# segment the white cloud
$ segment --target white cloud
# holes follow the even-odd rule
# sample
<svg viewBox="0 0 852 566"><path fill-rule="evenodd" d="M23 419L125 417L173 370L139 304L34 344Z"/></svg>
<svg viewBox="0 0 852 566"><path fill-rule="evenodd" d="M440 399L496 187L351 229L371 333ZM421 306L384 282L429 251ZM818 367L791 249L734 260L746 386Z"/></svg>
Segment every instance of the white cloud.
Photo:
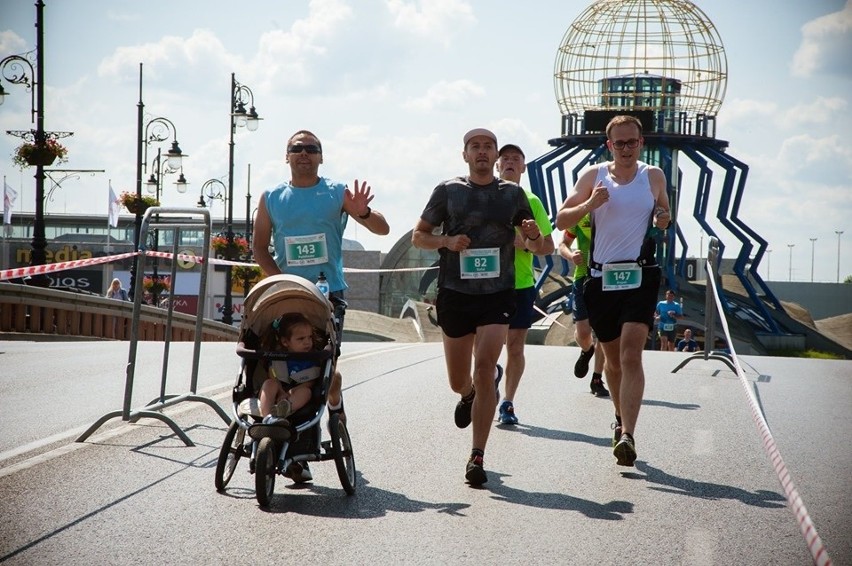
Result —
<svg viewBox="0 0 852 566"><path fill-rule="evenodd" d="M852 65L848 56L852 51L852 0L847 0L846 4L842 10L815 19L805 24L802 28L802 42L794 55L791 65L792 75L806 78L821 72L840 75L848 77L852 75Z"/></svg>
<svg viewBox="0 0 852 566"><path fill-rule="evenodd" d="M722 123L735 123L743 119L748 119L771 115L777 112L778 108L777 103L768 100L746 99L734 99L725 102L719 114L719 121Z"/></svg>
<svg viewBox="0 0 852 566"><path fill-rule="evenodd" d="M820 182L825 182L829 167L834 168L840 164L848 183L852 178L849 172L852 168L852 149L836 134L830 136L818 138L810 134L801 134L785 139L782 143L777 158L778 172L784 171L788 174L808 169L808 176L819 174Z"/></svg>
<svg viewBox="0 0 852 566"><path fill-rule="evenodd" d="M469 27L477 22L472 6L463 0L423 0L416 2L406 2L402 0L387 0L386 5L389 12L394 19L393 24L398 29L432 41L439 41L445 45L449 45L449 39L458 29Z"/></svg>
<svg viewBox="0 0 852 566"><path fill-rule="evenodd" d="M257 78L270 89L290 90L308 87L315 82L316 76L321 75L324 68L319 68L318 63L329 54L329 43L339 36L353 17L353 10L348 4L340 0L311 0L308 17L294 21L288 31L277 30L265 33L260 38L257 56L254 61Z"/></svg>
<svg viewBox="0 0 852 566"><path fill-rule="evenodd" d="M188 77L190 70L203 66L206 70L214 62L237 64L235 58L229 55L218 37L209 30L195 30L189 38L174 36L165 36L157 42L117 48L112 55L100 62L97 73L102 77L123 76L131 70L134 77L139 62L144 60L146 77L163 79L163 75L177 71L176 76Z"/></svg>
<svg viewBox="0 0 852 566"><path fill-rule="evenodd" d="M469 103L473 99L482 99L485 95L485 90L470 80L463 79L451 82L445 81L440 81L429 88L423 96L407 100L404 104L405 108L426 112L444 109L458 109Z"/></svg>
<svg viewBox="0 0 852 566"><path fill-rule="evenodd" d="M22 54L27 48L28 42L11 30L0 31L0 54Z"/></svg>
<svg viewBox="0 0 852 566"><path fill-rule="evenodd" d="M838 115L846 110L848 103L846 99L838 96L834 97L825 97L819 96L814 101L796 105L785 112L784 117L784 122L787 127L792 127L809 126L815 124L822 124L831 123L837 119Z"/></svg>

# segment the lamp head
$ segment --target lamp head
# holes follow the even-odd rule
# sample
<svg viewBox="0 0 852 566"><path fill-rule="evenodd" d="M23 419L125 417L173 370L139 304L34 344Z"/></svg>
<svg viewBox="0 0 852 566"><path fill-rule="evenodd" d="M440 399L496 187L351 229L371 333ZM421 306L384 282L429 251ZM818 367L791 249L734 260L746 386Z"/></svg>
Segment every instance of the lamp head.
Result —
<svg viewBox="0 0 852 566"><path fill-rule="evenodd" d="M247 116L246 126L248 131L256 131L258 128L260 119L256 110L254 106L251 106Z"/></svg>
<svg viewBox="0 0 852 566"><path fill-rule="evenodd" d="M242 127L246 126L248 120L248 116L243 102L239 101L237 104L232 115L234 120L235 127Z"/></svg>
<svg viewBox="0 0 852 566"><path fill-rule="evenodd" d="M187 156L182 153L177 141L178 140L174 140L169 150L166 155L168 159L168 165L170 169L176 170L181 168L182 164L182 158Z"/></svg>
<svg viewBox="0 0 852 566"><path fill-rule="evenodd" d="M187 191L187 187L188 183L184 176L185 175L181 172L179 176L177 181L175 182L176 188L179 193L184 193Z"/></svg>

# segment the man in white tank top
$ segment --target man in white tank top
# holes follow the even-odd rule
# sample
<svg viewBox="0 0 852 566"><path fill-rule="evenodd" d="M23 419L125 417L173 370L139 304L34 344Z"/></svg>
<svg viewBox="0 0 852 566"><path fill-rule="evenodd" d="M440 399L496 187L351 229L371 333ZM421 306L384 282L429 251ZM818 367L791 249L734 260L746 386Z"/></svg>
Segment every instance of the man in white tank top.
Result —
<svg viewBox="0 0 852 566"><path fill-rule="evenodd" d="M644 142L641 122L633 116L620 115L613 118L606 127L607 146L614 160L586 168L557 214L556 225L561 231L575 226L585 214L590 214L592 219L591 269L584 290L591 325L606 356L605 374L615 408L616 419L613 449L618 465L633 466L637 456L633 437L643 396L645 380L641 357L653 320L660 281L660 270L654 260L654 249L646 237L651 226L666 230L670 221L666 179L662 170L639 161Z"/></svg>

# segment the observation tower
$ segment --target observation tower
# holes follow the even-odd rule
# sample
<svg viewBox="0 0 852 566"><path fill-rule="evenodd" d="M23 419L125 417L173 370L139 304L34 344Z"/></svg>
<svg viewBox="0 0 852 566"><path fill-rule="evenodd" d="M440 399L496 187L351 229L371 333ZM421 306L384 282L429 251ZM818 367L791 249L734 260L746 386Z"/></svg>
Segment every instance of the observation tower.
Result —
<svg viewBox="0 0 852 566"><path fill-rule="evenodd" d="M739 215L749 167L727 152L729 142L716 138L716 117L723 102L727 84L727 63L722 40L710 19L689 0L597 0L576 18L565 33L557 52L554 73L555 98L561 113L561 137L549 140L552 150L527 165L531 186L553 218L584 167L610 158L606 145L605 126L616 114L631 114L642 120L645 143L640 160L661 167L666 174L672 213L672 226L657 238L657 254L667 287L682 290L695 275L696 264L687 262L688 245L679 223L692 200L692 215L706 234L719 240L719 258L723 255L725 244L712 225L711 194L716 202L715 218L740 244L732 269L750 298L751 323L756 331L784 335L767 304L784 313L784 308L757 272L768 244ZM694 165L698 176L694 186L684 186L679 161L685 158ZM563 276L569 271L566 263L562 265ZM722 178L714 184L714 173Z"/></svg>

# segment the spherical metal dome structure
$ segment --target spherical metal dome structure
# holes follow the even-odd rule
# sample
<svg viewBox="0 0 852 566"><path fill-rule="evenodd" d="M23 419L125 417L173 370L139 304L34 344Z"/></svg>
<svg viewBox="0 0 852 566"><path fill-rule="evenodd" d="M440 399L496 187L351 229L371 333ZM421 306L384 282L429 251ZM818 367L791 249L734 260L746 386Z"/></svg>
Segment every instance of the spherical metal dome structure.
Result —
<svg viewBox="0 0 852 566"><path fill-rule="evenodd" d="M659 118L658 124L676 124L678 117L715 116L720 109L726 89L727 65L723 44L713 24L697 6L688 0L597 0L575 19L563 37L556 58L554 79L557 102L563 116L582 113L587 110L653 110ZM672 132L675 127L664 126L663 130Z"/></svg>

